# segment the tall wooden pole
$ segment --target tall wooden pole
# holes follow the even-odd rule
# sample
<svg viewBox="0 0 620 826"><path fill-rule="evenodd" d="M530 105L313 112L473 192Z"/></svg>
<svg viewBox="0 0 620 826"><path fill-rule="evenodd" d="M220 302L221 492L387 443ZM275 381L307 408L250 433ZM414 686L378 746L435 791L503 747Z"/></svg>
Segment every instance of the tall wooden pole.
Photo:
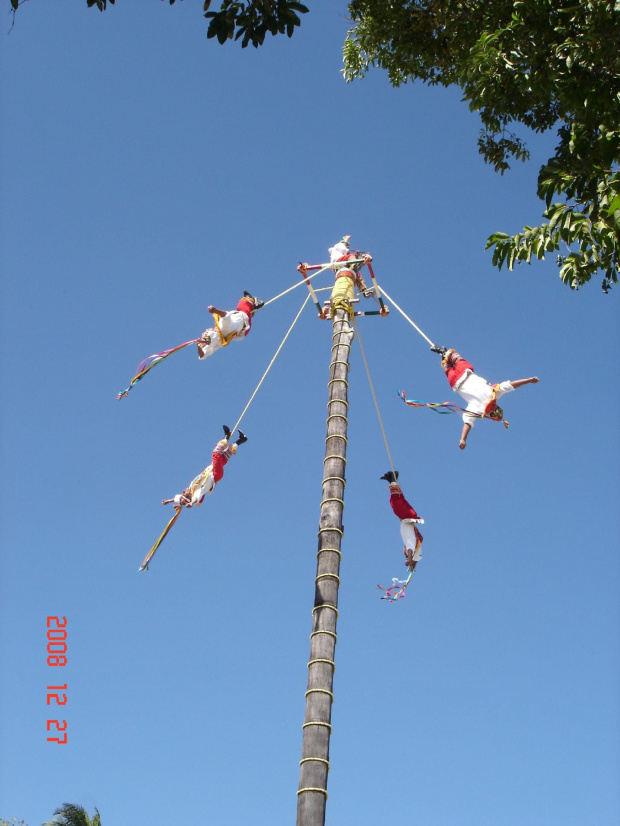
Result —
<svg viewBox="0 0 620 826"><path fill-rule="evenodd" d="M335 653L340 560L342 539L348 416L348 376L350 351L352 336L348 313L343 309L336 309L333 320L333 343L328 386L328 410L322 498L318 539L317 570L306 697L297 814L297 826L324 826L327 795L327 777L329 769L329 747L331 731L331 708L333 700L333 677L335 669Z"/></svg>

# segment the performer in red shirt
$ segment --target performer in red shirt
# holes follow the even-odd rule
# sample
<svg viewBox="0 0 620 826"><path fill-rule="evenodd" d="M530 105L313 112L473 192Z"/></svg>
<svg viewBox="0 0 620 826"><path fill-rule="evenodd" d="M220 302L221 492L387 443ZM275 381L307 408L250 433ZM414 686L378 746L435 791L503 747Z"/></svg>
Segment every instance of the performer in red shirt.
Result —
<svg viewBox="0 0 620 826"><path fill-rule="evenodd" d="M212 454L212 463L203 470L182 493L172 498L162 500L162 504L173 503L175 507L183 506L188 507L202 504L205 497L213 492L217 483L224 477L224 467L232 456L236 454L238 446L247 441L247 437L242 431L238 430L239 436L235 443L229 444L231 433L230 429L224 425L225 438L217 442Z"/></svg>
<svg viewBox="0 0 620 826"><path fill-rule="evenodd" d="M264 302L244 291L244 296L238 303L236 310L227 311L219 309L212 305L207 306L208 312L213 315L215 326L206 329L197 345L199 358L203 359L212 354L221 347L227 345L233 340L243 339L250 332L253 314L259 309L264 306Z"/></svg>
<svg viewBox="0 0 620 826"><path fill-rule="evenodd" d="M422 547L423 538L416 525L425 523L406 499L397 481L398 477L398 471L389 471L379 478L388 482L390 494L390 505L394 513L401 522L401 536L404 544L403 551L406 560L405 565L413 570L422 556Z"/></svg>
<svg viewBox="0 0 620 826"><path fill-rule="evenodd" d="M453 349L432 346L431 350L442 355L441 366L445 373L451 388L465 399L467 406L463 416L464 423L459 444L460 449L465 449L467 438L477 418L487 417L502 420L504 411L498 406L496 399L508 392L527 384L539 382L538 377L531 377L523 379L491 384L487 380L476 374L472 365Z"/></svg>

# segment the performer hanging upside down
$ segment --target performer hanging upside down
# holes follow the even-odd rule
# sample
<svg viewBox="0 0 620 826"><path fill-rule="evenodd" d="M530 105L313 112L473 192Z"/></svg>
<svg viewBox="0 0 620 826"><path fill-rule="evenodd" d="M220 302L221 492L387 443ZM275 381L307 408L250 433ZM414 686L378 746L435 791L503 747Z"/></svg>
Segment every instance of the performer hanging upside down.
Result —
<svg viewBox="0 0 620 826"><path fill-rule="evenodd" d="M412 571L422 556L421 546L424 539L415 525L424 524L423 520L405 498L400 487L397 482L398 476L398 471L389 471L379 478L388 482L390 494L390 504L394 513L401 521L401 536L404 544L403 551L405 558L405 565Z"/></svg>
<svg viewBox="0 0 620 826"><path fill-rule="evenodd" d="M371 254L358 251L350 251L349 235L345 235L342 240L328 250L330 255L330 263L335 264L360 259L364 259L346 267L334 267L336 273L334 287L331 294L331 307L330 314L333 318L336 309L343 308L352 316L353 308L352 302L355 286L367 298L373 294L373 288L368 288L360 272L361 267L372 260Z"/></svg>
<svg viewBox="0 0 620 826"><path fill-rule="evenodd" d="M461 450L465 449L468 435L475 423L476 418L487 417L503 420L503 410L498 405L496 399L505 394L521 386L532 383L538 383L538 377L532 377L510 381L505 381L493 385L475 373L472 365L453 349L432 346L431 350L442 355L441 365L453 390L459 393L467 403L466 411L463 415L463 428L459 444Z"/></svg>
<svg viewBox="0 0 620 826"><path fill-rule="evenodd" d="M188 508L193 506L202 504L205 496L212 493L217 483L224 477L224 467L230 458L237 452L238 446L247 441L247 437L242 431L238 430L239 436L235 443L229 444L231 433L230 429L224 424L225 438L217 442L212 454L212 463L192 481L191 485L173 498L161 500L163 505L173 503L175 507L184 506Z"/></svg>
<svg viewBox="0 0 620 826"><path fill-rule="evenodd" d="M207 328L202 335L201 339L197 344L199 358L203 359L209 356L222 346L226 346L233 340L244 338L250 331L253 313L264 306L264 302L244 290L244 297L239 301L236 310L226 311L217 308L213 305L209 305L207 309L214 317L214 327Z"/></svg>

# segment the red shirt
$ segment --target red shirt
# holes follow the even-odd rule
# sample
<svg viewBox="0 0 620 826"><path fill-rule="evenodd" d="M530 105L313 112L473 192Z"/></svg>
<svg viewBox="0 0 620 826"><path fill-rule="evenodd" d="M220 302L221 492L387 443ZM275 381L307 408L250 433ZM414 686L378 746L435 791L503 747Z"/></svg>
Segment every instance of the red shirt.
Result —
<svg viewBox="0 0 620 826"><path fill-rule="evenodd" d="M354 267L355 265L350 268L341 268L336 272L335 280L341 277L347 277L353 280L358 288L359 290L364 288L363 280L361 279L361 275ZM357 260L358 256L353 253L347 253L347 254L337 259L334 263L345 262L351 260Z"/></svg>
<svg viewBox="0 0 620 826"><path fill-rule="evenodd" d="M250 331L252 319L252 313L254 309L254 304L248 298L244 298L239 301L236 310L245 313L248 317L248 328L245 333L246 337Z"/></svg>
<svg viewBox="0 0 620 826"><path fill-rule="evenodd" d="M408 502L405 498L402 492L392 492L390 496L390 504L395 515L400 519L418 519L420 518L413 507Z"/></svg>
<svg viewBox="0 0 620 826"><path fill-rule="evenodd" d="M466 370L470 370L472 373L475 372L473 367L469 362L462 358L460 358L455 365L448 367L446 371L446 375L452 388L462 377Z"/></svg>

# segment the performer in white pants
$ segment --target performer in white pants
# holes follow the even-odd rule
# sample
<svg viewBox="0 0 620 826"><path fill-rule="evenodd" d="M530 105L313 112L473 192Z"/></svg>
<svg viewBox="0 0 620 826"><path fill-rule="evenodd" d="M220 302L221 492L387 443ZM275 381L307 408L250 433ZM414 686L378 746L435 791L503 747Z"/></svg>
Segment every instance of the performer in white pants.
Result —
<svg viewBox="0 0 620 826"><path fill-rule="evenodd" d="M223 478L225 465L232 456L236 454L238 446L247 441L247 436L239 430L239 436L235 443L229 444L231 432L228 427L224 425L225 438L217 443L212 453L212 462L192 482L190 486L172 498L162 500L162 504L168 504L173 503L175 507L184 506L188 508L202 503L206 495L210 495L219 481Z"/></svg>
<svg viewBox="0 0 620 826"><path fill-rule="evenodd" d="M389 471L380 478L389 482L390 504L394 513L400 520L400 527L406 566L413 570L422 557L422 547L423 537L415 525L425 523L406 499L397 481L398 477L398 471Z"/></svg>
<svg viewBox="0 0 620 826"><path fill-rule="evenodd" d="M463 427L459 444L460 449L465 449L468 435L474 425L477 418L487 417L499 420L503 420L503 410L497 404L497 398L526 384L535 383L539 381L538 377L532 377L510 381L505 381L493 385L479 375L475 374L473 366L454 350L443 347L430 347L433 351L442 354L441 365L453 390L459 393L467 403L466 410L463 414Z"/></svg>
<svg viewBox="0 0 620 826"><path fill-rule="evenodd" d="M264 306L264 302L244 291L244 296L238 303L236 310L225 311L217 308L213 305L209 305L207 309L214 316L214 327L207 328L202 335L201 339L197 344L199 358L204 359L212 354L221 347L228 345L230 341L243 339L250 331L254 312Z"/></svg>

